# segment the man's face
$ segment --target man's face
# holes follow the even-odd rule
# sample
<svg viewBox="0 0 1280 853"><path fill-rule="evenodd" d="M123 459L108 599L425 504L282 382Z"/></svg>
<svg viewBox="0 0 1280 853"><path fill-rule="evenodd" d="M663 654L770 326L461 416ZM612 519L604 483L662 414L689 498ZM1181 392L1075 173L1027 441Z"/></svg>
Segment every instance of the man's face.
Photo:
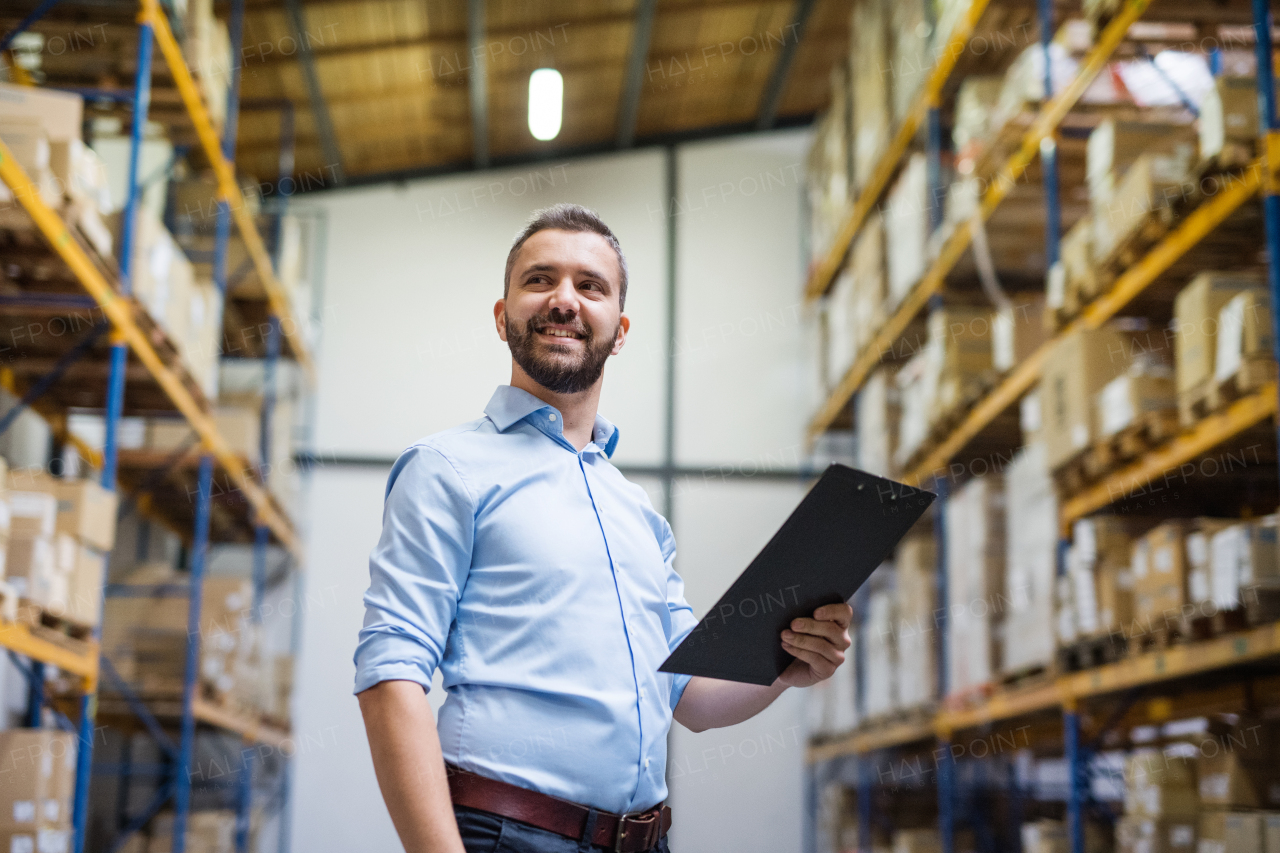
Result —
<svg viewBox="0 0 1280 853"><path fill-rule="evenodd" d="M590 388L601 376L606 359L622 349L630 321L620 310L621 271L617 255L603 237L594 233L547 229L533 234L520 249L514 263L507 295L495 304L495 319L500 337L507 342L515 361L536 383L556 393L576 393Z"/></svg>

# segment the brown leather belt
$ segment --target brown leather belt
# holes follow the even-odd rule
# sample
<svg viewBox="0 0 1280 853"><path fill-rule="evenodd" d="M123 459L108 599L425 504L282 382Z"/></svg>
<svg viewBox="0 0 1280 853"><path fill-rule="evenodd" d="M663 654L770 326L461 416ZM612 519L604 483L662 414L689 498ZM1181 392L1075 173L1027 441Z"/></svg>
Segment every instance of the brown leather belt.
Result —
<svg viewBox="0 0 1280 853"><path fill-rule="evenodd" d="M466 771L451 764L446 765L452 803L456 805L476 809L512 819L577 840L583 839L590 808L586 806ZM621 853L641 853L655 847L671 826L671 809L659 803L647 811L622 815L598 810L591 843Z"/></svg>

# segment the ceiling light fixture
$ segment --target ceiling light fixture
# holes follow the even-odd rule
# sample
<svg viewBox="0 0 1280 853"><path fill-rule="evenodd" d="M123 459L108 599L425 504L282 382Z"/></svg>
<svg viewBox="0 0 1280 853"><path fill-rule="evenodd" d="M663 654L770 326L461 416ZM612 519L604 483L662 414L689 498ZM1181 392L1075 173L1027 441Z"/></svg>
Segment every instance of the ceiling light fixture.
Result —
<svg viewBox="0 0 1280 853"><path fill-rule="evenodd" d="M529 81L528 108L528 123L530 131L536 139L544 141L554 139L561 129L563 101L563 77L557 70L549 68L541 68L532 72Z"/></svg>

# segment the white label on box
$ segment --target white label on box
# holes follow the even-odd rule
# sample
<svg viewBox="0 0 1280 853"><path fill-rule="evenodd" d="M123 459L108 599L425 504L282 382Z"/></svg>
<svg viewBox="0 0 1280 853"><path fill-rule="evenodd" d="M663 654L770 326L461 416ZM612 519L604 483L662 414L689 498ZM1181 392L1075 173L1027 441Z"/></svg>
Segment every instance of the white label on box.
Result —
<svg viewBox="0 0 1280 853"><path fill-rule="evenodd" d="M1194 842L1194 826L1183 824L1178 824L1170 827L1169 836L1171 846L1176 847L1188 847Z"/></svg>
<svg viewBox="0 0 1280 853"><path fill-rule="evenodd" d="M56 799L45 799L43 803L44 819L50 821L57 822L60 809L60 802Z"/></svg>
<svg viewBox="0 0 1280 853"><path fill-rule="evenodd" d="M1236 374L1240 367L1243 348L1243 326L1248 293L1241 293L1232 298L1220 311L1216 337L1216 354L1214 370L1214 379L1219 382L1229 379Z"/></svg>
<svg viewBox="0 0 1280 853"><path fill-rule="evenodd" d="M1079 423L1075 423L1071 428L1070 434L1072 447L1074 449L1084 448L1088 444L1089 438L1089 430L1087 424Z"/></svg>
<svg viewBox="0 0 1280 853"><path fill-rule="evenodd" d="M35 821L36 815L36 808L34 800L15 800L13 804L13 819L15 823L31 823Z"/></svg>
<svg viewBox="0 0 1280 853"><path fill-rule="evenodd" d="M1198 567L1191 570L1189 574L1189 588L1191 599L1197 603L1209 601L1212 596L1208 570L1202 567Z"/></svg>
<svg viewBox="0 0 1280 853"><path fill-rule="evenodd" d="M26 834L15 834L10 837L10 853L34 853L35 849L35 841L33 836Z"/></svg>
<svg viewBox="0 0 1280 853"><path fill-rule="evenodd" d="M1174 557L1172 547L1166 546L1155 550L1153 557L1153 565L1156 571L1162 573L1168 573L1172 572L1174 564Z"/></svg>
<svg viewBox="0 0 1280 853"><path fill-rule="evenodd" d="M1204 799L1217 799L1221 800L1227 798L1229 787L1229 774L1224 773L1202 775L1199 781L1200 796Z"/></svg>
<svg viewBox="0 0 1280 853"><path fill-rule="evenodd" d="M37 853L68 853L70 836L68 831L61 830L41 829L37 835Z"/></svg>
<svg viewBox="0 0 1280 853"><path fill-rule="evenodd" d="M1186 541L1186 547L1189 561L1195 566L1205 566L1209 560L1208 538L1203 532L1197 531L1188 535Z"/></svg>

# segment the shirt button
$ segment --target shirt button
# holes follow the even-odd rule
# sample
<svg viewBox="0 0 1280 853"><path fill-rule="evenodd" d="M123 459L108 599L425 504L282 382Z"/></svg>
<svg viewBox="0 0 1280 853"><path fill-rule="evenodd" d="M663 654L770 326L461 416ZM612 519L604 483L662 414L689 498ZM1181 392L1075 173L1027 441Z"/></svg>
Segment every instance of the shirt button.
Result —
<svg viewBox="0 0 1280 853"><path fill-rule="evenodd" d="M646 758L644 761L644 766L647 770L650 764L650 759Z"/></svg>
<svg viewBox="0 0 1280 853"><path fill-rule="evenodd" d="M549 414L548 416L548 420L553 422L557 420L557 416L554 414Z"/></svg>

